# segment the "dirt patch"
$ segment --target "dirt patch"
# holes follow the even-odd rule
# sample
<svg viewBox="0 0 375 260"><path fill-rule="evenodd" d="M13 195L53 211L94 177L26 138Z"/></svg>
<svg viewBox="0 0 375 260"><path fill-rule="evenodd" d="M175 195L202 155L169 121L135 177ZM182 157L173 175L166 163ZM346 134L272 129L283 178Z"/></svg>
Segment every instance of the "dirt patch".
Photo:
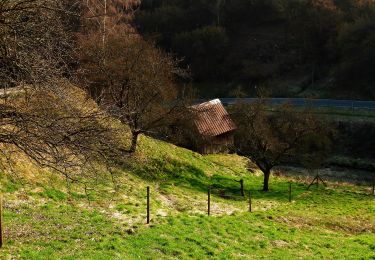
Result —
<svg viewBox="0 0 375 260"><path fill-rule="evenodd" d="M240 210L232 206L221 203L213 203L215 204L211 204L211 214L216 215L231 215L237 212L240 212Z"/></svg>
<svg viewBox="0 0 375 260"><path fill-rule="evenodd" d="M304 228L311 229L317 226L322 226L329 230L339 232L350 234L375 233L375 224L373 221L351 217L347 217L336 219L338 218L332 219L322 218L306 216L289 216L287 217L275 217L276 221L287 224L289 226L299 228Z"/></svg>
<svg viewBox="0 0 375 260"><path fill-rule="evenodd" d="M159 198L163 205L168 208L173 208L175 204L175 203L174 199L170 196L168 195L160 194Z"/></svg>
<svg viewBox="0 0 375 260"><path fill-rule="evenodd" d="M289 243L283 240L275 240L270 243L275 247L279 248L288 247L289 245Z"/></svg>

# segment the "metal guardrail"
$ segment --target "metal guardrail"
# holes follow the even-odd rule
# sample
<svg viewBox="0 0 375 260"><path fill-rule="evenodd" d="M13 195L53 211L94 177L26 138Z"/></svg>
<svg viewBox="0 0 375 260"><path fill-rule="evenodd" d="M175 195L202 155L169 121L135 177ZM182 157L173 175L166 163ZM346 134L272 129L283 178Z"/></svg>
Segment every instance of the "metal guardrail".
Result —
<svg viewBox="0 0 375 260"><path fill-rule="evenodd" d="M300 107L308 105L319 108L328 107L338 108L365 109L371 109L375 110L375 101L346 100L326 99L318 99L296 98L270 98L266 101L271 105L278 105L286 103L290 103L295 106ZM252 103L258 100L258 98L219 98L224 106L233 105L238 101L246 103ZM9 94L20 92L22 88L17 87L13 88L5 89L0 87L0 97L5 96ZM207 99L199 99L194 103L201 103L207 101Z"/></svg>
<svg viewBox="0 0 375 260"><path fill-rule="evenodd" d="M336 108L369 109L375 109L375 101L370 101L348 100L322 99L293 98L292 98L269 98L271 99L266 99L269 104L273 105L277 105L286 103L290 103L295 106L303 106L310 105L314 107L332 107ZM241 99L233 98L219 98L225 106L229 105L233 105L238 101L246 103L252 103L258 100L258 98L239 98ZM208 100L199 99L201 100L197 100L197 103L206 101Z"/></svg>

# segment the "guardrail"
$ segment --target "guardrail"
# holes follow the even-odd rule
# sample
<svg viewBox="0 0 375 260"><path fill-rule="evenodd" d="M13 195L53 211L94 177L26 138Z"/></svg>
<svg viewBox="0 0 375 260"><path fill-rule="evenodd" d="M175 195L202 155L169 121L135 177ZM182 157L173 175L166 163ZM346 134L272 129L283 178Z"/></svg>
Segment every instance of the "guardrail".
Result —
<svg viewBox="0 0 375 260"><path fill-rule="evenodd" d="M296 106L303 106L310 105L314 107L332 107L336 108L369 109L375 109L375 101L346 100L326 99L318 99L296 98L270 98L265 100L272 105L278 105L286 103L290 103ZM225 106L232 105L239 101L245 103L252 103L260 99L257 98L219 98ZM200 99L196 101L199 103L207 101L208 100Z"/></svg>

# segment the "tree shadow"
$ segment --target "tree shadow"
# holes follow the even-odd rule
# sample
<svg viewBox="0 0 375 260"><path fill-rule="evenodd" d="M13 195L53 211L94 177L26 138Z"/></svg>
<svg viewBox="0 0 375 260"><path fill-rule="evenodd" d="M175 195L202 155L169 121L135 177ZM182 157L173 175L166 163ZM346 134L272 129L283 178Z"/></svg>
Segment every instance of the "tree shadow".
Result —
<svg viewBox="0 0 375 260"><path fill-rule="evenodd" d="M167 164L163 159L156 158L158 159L152 159L145 164L141 165L137 163L131 163L126 166L132 173L141 178L148 181L152 181L157 182L164 185L173 185L193 189L200 191L206 191L210 183L210 179L204 172L204 171L190 164L185 164L180 162L176 160L169 160Z"/></svg>
<svg viewBox="0 0 375 260"><path fill-rule="evenodd" d="M268 192L261 191L262 183L262 177L258 177L249 171L248 175L240 177L222 175L219 170L215 175L209 176L201 169L191 164L182 162L175 160L168 160L167 164L165 160L159 158L155 158L142 165L135 163L129 164L128 166L132 173L145 180L160 183L160 188L173 194L173 187L176 186L207 194L209 187L213 196L217 196L229 200L247 200L250 192L253 199L265 199L283 201L288 201L288 195L289 183L285 180L271 183L271 190ZM296 196L305 191L305 184L293 184L294 188L292 196ZM245 196L242 196L239 181L241 177L244 180L244 186Z"/></svg>

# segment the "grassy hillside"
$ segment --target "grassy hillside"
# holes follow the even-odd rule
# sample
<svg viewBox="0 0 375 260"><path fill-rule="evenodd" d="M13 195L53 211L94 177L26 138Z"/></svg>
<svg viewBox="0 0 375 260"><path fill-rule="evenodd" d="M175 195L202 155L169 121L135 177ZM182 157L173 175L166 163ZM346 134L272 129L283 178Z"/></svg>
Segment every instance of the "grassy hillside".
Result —
<svg viewBox="0 0 375 260"><path fill-rule="evenodd" d="M110 176L103 173L93 180L85 191L82 185L66 183L64 179L46 169L41 169L21 159L12 174L1 174L1 189L3 193L5 206L4 221L6 244L0 251L0 259L124 259L147 258L151 259L218 258L298 258L375 258L375 214L374 196L369 195L370 187L332 184L327 188L314 188L307 193L304 181L277 176L271 177L271 191L267 193L260 192L262 177L255 169L248 170L248 161L236 155L218 155L202 156L188 150L142 136L139 151L129 163L114 171L114 185ZM253 201L253 213L248 212L247 198L241 198L238 181L242 177L245 182L246 196L251 189ZM151 186L151 224L146 226L146 187ZM212 216L206 216L207 198L207 188L212 185ZM288 202L288 182L293 180L293 202Z"/></svg>

